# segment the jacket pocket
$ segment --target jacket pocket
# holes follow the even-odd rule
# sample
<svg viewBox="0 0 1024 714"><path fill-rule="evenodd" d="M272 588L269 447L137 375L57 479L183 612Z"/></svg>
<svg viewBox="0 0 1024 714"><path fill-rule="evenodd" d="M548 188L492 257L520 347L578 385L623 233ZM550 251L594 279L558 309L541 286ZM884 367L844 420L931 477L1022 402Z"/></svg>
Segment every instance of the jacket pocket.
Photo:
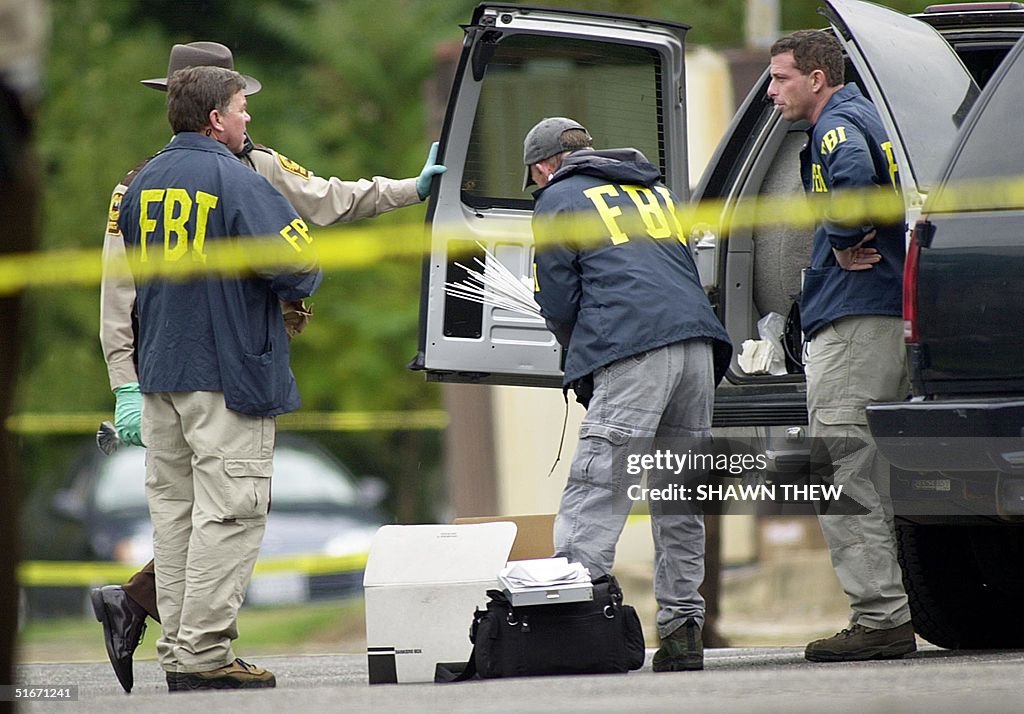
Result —
<svg viewBox="0 0 1024 714"><path fill-rule="evenodd" d="M258 416L269 414L279 407L284 391L278 383L280 376L273 349L260 354L243 353L236 373L226 377L224 381L225 400L228 408L241 413Z"/></svg>

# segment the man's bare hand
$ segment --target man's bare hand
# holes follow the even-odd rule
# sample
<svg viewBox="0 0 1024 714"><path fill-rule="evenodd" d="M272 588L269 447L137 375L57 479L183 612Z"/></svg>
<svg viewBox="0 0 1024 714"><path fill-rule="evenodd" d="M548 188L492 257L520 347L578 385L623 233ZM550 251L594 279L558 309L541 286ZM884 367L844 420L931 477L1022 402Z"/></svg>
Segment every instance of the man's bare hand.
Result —
<svg viewBox="0 0 1024 714"><path fill-rule="evenodd" d="M876 263L880 262L882 257L875 248L864 245L876 238L876 231L872 230L856 245L844 250L832 249L840 268L851 271L859 271L872 269Z"/></svg>

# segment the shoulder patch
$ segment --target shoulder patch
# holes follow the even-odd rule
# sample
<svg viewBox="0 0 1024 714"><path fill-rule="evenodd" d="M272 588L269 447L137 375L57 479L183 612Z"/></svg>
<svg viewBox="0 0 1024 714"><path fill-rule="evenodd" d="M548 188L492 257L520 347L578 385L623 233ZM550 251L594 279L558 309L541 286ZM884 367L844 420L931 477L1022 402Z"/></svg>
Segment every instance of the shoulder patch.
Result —
<svg viewBox="0 0 1024 714"><path fill-rule="evenodd" d="M278 153L277 158L283 169L304 179L308 179L310 175L310 171L282 154Z"/></svg>
<svg viewBox="0 0 1024 714"><path fill-rule="evenodd" d="M107 234L117 236L121 235L118 224L118 220L121 203L124 195L123 191L117 191L112 196L110 205L108 211L108 215Z"/></svg>
<svg viewBox="0 0 1024 714"><path fill-rule="evenodd" d="M142 161L122 178L121 183L125 187L129 186L136 176L147 164L155 155L154 155L147 158Z"/></svg>

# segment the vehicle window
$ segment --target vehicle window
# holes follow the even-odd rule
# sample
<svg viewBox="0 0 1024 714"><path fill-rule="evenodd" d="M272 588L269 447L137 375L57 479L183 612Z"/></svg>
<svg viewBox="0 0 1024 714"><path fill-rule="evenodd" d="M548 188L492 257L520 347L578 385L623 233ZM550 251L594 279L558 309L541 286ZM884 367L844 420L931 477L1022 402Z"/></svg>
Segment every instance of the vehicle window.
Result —
<svg viewBox="0 0 1024 714"><path fill-rule="evenodd" d="M513 34L499 41L486 67L487 79L483 86L468 147L461 198L468 206L530 208L533 202L523 188L522 138L541 117L566 114L585 124L598 146L631 146L639 149L665 172L659 85L661 65L658 53L650 49L586 40Z"/></svg>
<svg viewBox="0 0 1024 714"><path fill-rule="evenodd" d="M1024 104L1024 62L1021 58L1023 46L1019 46L1007 60L1006 74L996 80L999 85L988 88L978 107L979 114L973 125L969 129L946 181L954 186L957 182L993 177L1007 177L1024 175L1024 169L1020 157L1021 152L1011 148L1019 146L1024 129L1024 119L1021 112ZM993 207L998 204L999 198L996 194L990 194Z"/></svg>
<svg viewBox="0 0 1024 714"><path fill-rule="evenodd" d="M993 76L1000 63L1007 54L1008 46L1012 46L1014 39L1006 39L1001 42L995 41L980 43L955 42L951 43L960 58L979 86L983 88Z"/></svg>
<svg viewBox="0 0 1024 714"><path fill-rule="evenodd" d="M147 508L145 489L145 453L143 449L125 449L120 450L106 459L105 464L101 466L95 492L95 506L98 511L107 512Z"/></svg>
<svg viewBox="0 0 1024 714"><path fill-rule="evenodd" d="M315 454L288 449L278 449L275 454L272 501L274 506L294 504L325 506L353 506L357 504L358 494L351 476L345 472L340 470L340 466Z"/></svg>

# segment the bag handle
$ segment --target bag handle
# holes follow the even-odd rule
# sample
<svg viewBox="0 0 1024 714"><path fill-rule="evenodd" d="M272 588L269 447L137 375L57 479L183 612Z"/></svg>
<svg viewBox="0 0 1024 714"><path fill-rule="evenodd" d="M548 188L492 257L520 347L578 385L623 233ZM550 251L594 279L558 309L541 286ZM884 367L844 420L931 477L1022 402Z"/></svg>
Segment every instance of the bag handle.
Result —
<svg viewBox="0 0 1024 714"><path fill-rule="evenodd" d="M476 647L475 644L467 662L436 663L435 668L434 683L449 683L465 681L476 678L477 672L475 661L475 651Z"/></svg>
<svg viewBox="0 0 1024 714"><path fill-rule="evenodd" d="M434 683L448 683L466 681L476 678L477 672L475 660L476 642L479 623L489 612L476 607L468 638L474 644L467 662L439 662L435 664ZM498 590L488 590L487 594L493 600L500 598L504 599L504 594Z"/></svg>

